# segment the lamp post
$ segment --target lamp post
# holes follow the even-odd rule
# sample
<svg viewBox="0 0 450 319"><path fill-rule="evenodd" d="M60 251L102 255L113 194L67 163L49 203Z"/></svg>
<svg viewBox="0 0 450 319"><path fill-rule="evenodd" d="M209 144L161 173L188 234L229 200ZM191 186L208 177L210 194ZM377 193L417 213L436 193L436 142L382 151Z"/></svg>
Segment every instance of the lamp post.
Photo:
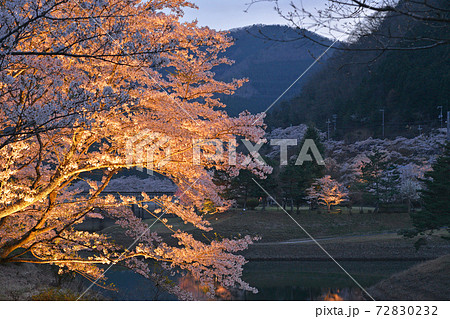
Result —
<svg viewBox="0 0 450 319"><path fill-rule="evenodd" d="M329 118L326 123L327 123L327 138L329 141L330 137L330 126L331 122Z"/></svg>
<svg viewBox="0 0 450 319"><path fill-rule="evenodd" d="M440 109L440 113L438 117L440 121L440 127L443 128L443 106L437 106L437 109Z"/></svg>
<svg viewBox="0 0 450 319"><path fill-rule="evenodd" d="M334 133L336 133L336 128L337 118L337 114L333 114L332 116L333 120L332 121L334 125Z"/></svg>
<svg viewBox="0 0 450 319"><path fill-rule="evenodd" d="M385 109L381 109L378 111L382 112L382 137L384 140L385 134Z"/></svg>
<svg viewBox="0 0 450 319"><path fill-rule="evenodd" d="M450 141L450 111L447 111L447 141Z"/></svg>

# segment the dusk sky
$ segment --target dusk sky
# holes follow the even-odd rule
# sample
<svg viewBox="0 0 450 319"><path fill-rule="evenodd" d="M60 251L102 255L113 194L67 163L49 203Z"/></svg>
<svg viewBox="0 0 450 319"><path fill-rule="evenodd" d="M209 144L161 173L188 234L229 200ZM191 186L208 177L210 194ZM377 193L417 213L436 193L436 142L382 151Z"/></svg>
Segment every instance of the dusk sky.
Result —
<svg viewBox="0 0 450 319"><path fill-rule="evenodd" d="M286 21L275 12L273 3L264 1L255 3L249 8L248 4L252 1L250 0L192 0L200 8L197 10L186 9L185 20L191 20L198 19L200 25L209 27L220 30L224 30L256 24L286 24ZM303 5L311 9L324 4L326 0L303 0ZM289 3L293 0L281 0L280 3L284 10L289 10ZM247 12L244 11L248 8Z"/></svg>

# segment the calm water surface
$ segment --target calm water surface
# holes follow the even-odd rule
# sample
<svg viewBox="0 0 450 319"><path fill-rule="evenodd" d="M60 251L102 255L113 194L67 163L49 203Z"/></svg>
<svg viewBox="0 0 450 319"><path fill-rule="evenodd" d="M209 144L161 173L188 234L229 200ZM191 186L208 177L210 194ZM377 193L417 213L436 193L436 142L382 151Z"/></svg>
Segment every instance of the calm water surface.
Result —
<svg viewBox="0 0 450 319"><path fill-rule="evenodd" d="M363 300L363 295L361 290L334 262L322 261L307 262L303 261L253 261L245 265L243 279L259 290L257 294L240 291L230 291L223 288L218 289L217 294L224 300ZM118 290L117 292L109 291L101 291L107 298L115 300L176 300L176 297L157 290L151 282L128 270L116 269L112 268L107 274L109 281L114 283ZM369 287L397 272L404 270L412 266L417 262L403 261L373 261L369 262L353 261L339 262L364 288ZM206 299L200 287L188 277L182 277L177 280L184 288L190 291L199 299Z"/></svg>

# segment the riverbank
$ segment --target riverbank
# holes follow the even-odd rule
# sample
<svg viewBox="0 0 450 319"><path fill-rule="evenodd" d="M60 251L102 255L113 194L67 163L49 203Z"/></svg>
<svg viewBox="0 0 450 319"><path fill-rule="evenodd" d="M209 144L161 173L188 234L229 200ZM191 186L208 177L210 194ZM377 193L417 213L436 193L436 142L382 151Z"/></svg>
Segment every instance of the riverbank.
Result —
<svg viewBox="0 0 450 319"><path fill-rule="evenodd" d="M73 275L75 274L57 275L58 267L48 265L44 265L21 263L7 263L0 265L0 301L22 301L41 300L45 301L50 300L77 300L80 295L84 292L86 288L85 284L80 277ZM91 291L83 296L82 300L104 300L101 294Z"/></svg>
<svg viewBox="0 0 450 319"><path fill-rule="evenodd" d="M441 300L450 301L450 280L449 276L450 262L450 255L446 255L439 258L419 264L402 272L395 274L368 289L369 293L377 300L387 300L394 301L398 300L405 301L423 301L432 300L432 301Z"/></svg>
<svg viewBox="0 0 450 319"><path fill-rule="evenodd" d="M450 254L450 243L438 236L430 237L427 246L423 247L418 251L414 248L414 239L406 239L394 233L382 233L380 234L344 236L328 238L316 238L316 242L310 239L306 239L289 242L267 243L257 243L251 246L243 254L248 260L257 261L263 260L306 261L323 261L330 260L331 256L336 260L361 261L420 261L434 259L446 254Z"/></svg>

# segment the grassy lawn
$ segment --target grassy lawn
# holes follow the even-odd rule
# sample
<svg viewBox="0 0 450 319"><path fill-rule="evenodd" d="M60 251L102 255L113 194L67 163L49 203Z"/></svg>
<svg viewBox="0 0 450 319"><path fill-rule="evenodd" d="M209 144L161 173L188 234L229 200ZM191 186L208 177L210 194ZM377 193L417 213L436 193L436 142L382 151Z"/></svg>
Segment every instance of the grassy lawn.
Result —
<svg viewBox="0 0 450 319"><path fill-rule="evenodd" d="M208 233L196 229L190 224L185 224L177 218L168 218L169 222L176 229L180 229L191 232L198 240L206 237L210 239L219 238L231 238L249 235L262 237L261 242L277 242L308 237L286 213L280 210L270 208L265 211L256 210L250 211L235 210L220 214L210 215L205 218L212 224L214 230ZM341 214L313 211L303 208L298 215L295 211L291 216L313 236L317 238L323 237L366 234L388 232L394 232L411 226L409 214L363 214L357 213L349 214L345 208ZM164 237L172 233L158 220L150 229ZM115 238L120 237L121 230L116 225L103 230ZM149 225L154 224L155 218L144 220ZM366 208L365 212L371 209Z"/></svg>
<svg viewBox="0 0 450 319"><path fill-rule="evenodd" d="M408 214L351 214L345 213L339 214L323 212L319 214L315 211L311 211L304 209L298 214L294 212L291 216L310 233L313 237L320 237L363 234L396 231L410 226L410 219ZM238 236L242 234L258 235L262 237L261 242L275 242L308 237L284 211L269 210L267 211L234 211L219 215L215 215L208 217L214 227L214 231L221 236L226 237Z"/></svg>

